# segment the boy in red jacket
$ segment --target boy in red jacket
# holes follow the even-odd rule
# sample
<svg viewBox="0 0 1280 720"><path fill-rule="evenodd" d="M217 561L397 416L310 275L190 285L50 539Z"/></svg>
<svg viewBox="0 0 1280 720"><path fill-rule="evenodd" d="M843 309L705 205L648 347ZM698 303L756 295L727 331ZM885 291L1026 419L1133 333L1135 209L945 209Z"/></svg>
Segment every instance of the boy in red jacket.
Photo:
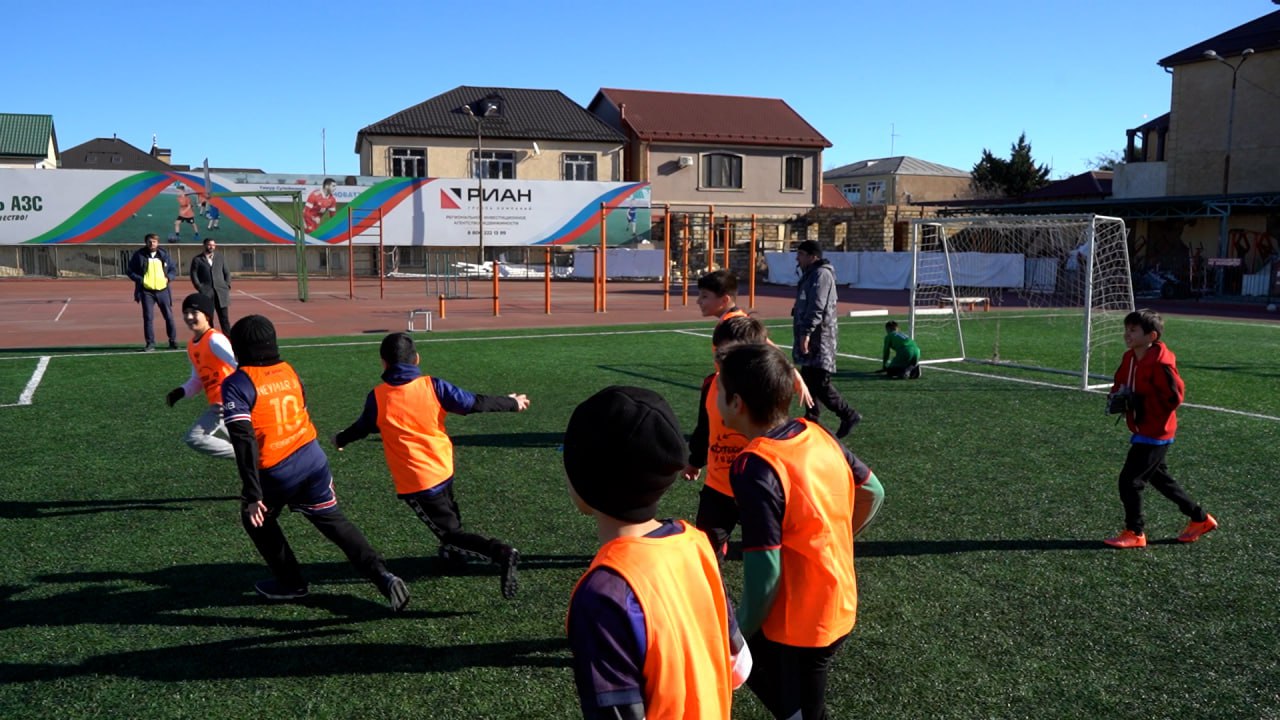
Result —
<svg viewBox="0 0 1280 720"><path fill-rule="evenodd" d="M1117 548L1142 548L1147 544L1144 528L1142 491L1148 483L1173 502L1191 520L1177 539L1185 543L1193 542L1219 526L1214 517L1206 513L1178 484L1168 471L1165 458L1177 429L1176 408L1183 402L1185 386L1177 370L1175 356L1161 340L1164 325L1159 314L1148 309L1128 313L1124 321L1126 352L1117 371L1108 401L1108 413L1123 412L1132 435L1130 449L1119 477L1119 492L1125 513L1125 529L1117 536L1104 540L1107 545Z"/></svg>

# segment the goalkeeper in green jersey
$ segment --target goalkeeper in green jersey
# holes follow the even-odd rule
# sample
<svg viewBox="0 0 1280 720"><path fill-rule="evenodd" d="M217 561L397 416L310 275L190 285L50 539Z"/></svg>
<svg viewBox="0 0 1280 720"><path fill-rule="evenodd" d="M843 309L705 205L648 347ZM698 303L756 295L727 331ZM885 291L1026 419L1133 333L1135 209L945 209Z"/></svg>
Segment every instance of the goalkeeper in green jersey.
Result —
<svg viewBox="0 0 1280 720"><path fill-rule="evenodd" d="M905 378L916 379L920 377L920 350L914 340L904 333L898 330L898 322L889 320L885 325L886 332L883 347L882 370L888 378L900 379ZM891 352L893 356L891 361Z"/></svg>

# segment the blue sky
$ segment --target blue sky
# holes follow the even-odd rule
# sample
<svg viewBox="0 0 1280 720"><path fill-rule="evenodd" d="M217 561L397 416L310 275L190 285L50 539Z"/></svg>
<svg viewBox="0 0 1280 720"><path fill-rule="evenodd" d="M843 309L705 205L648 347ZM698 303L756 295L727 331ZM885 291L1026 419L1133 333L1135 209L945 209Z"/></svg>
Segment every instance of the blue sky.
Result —
<svg viewBox="0 0 1280 720"><path fill-rule="evenodd" d="M557 89L585 107L600 86L783 98L834 144L823 156L826 168L864 159L906 154L968 171L987 147L1001 157L1025 130L1037 161L1051 165L1053 178L1084 171L1093 157L1123 148L1125 131L1169 110L1170 77L1156 63L1160 58L1280 8L1268 0L1168 0L1154 4L1128 0L952 1L805 3L692 1L635 3L369 0L357 3L183 2L112 4L52 0L8 4L3 12L7 36L0 52L6 77L0 112L52 113L61 148L114 134L146 151L154 134L176 163L262 168L270 172L356 174L354 143L358 129L461 84Z"/></svg>

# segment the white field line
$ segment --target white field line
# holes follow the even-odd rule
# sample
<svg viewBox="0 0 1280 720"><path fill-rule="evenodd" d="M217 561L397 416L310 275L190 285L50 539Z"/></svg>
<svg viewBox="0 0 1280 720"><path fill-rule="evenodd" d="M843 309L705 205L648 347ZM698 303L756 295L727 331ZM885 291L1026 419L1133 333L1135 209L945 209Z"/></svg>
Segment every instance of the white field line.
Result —
<svg viewBox="0 0 1280 720"><path fill-rule="evenodd" d="M309 323L315 323L311 319L269 301L265 299L243 290L237 290L242 295L248 297L295 316Z"/></svg>
<svg viewBox="0 0 1280 720"><path fill-rule="evenodd" d="M1058 390L1079 391L1076 387L1022 378L1006 377L934 365L929 365L930 372L943 372L978 378L1022 384ZM1214 406L1191 403L1184 403L1181 407L1198 409L1276 422L1280 422L1280 417ZM837 353L837 357L878 362L879 358L846 353ZM680 330L680 333L708 339L712 336L708 333L689 330ZM1084 392L1098 394L1106 394L1105 390L1092 389ZM781 348L790 349L790 345L777 345Z"/></svg>
<svg viewBox="0 0 1280 720"><path fill-rule="evenodd" d="M61 309L57 315L52 322L58 322L69 305L73 298L66 298Z"/></svg>
<svg viewBox="0 0 1280 720"><path fill-rule="evenodd" d="M45 373L52 356L41 356L33 373L26 386L20 395L17 403L0 404L0 408L7 407L13 407L31 405L37 388Z"/></svg>
<svg viewBox="0 0 1280 720"><path fill-rule="evenodd" d="M644 330L594 332L569 332L471 337L414 338L416 344L479 342L498 340L533 340L547 338L598 337L653 334L681 334L710 340L711 332L691 329L648 329ZM945 372L985 379L1022 384L1052 389L1074 391L1079 388L1035 380L1000 376L932 365L930 372ZM1280 417L1213 406L1187 403L1186 407L1237 415L1276 422L1280 422ZM375 346L381 344L379 340L333 343L311 343L282 346L285 351L297 349L365 346ZM99 357L137 353L129 352L102 352L59 355L60 358ZM879 358L848 353L836 353L840 357L878 363ZM12 357L0 357L0 361L30 359L37 356L16 356ZM779 344L778 347L789 350L792 346ZM791 327L787 325L766 325L766 327Z"/></svg>

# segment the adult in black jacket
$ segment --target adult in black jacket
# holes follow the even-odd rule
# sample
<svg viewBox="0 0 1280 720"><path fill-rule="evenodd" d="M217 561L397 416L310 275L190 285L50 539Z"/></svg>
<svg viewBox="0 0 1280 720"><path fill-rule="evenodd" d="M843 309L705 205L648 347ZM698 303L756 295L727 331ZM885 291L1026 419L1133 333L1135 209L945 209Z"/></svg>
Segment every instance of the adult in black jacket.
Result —
<svg viewBox="0 0 1280 720"><path fill-rule="evenodd" d="M127 265L127 275L135 284L134 301L142 304L145 346L143 352L153 352L155 343L153 324L154 308L158 306L165 322L170 349L177 349L176 331L171 309L171 298L170 282L176 278L176 265L167 252L159 246L159 236L153 232L145 235L144 246L132 255Z"/></svg>
<svg viewBox="0 0 1280 720"><path fill-rule="evenodd" d="M204 252L193 258L189 270L189 276L195 290L213 300L219 326L223 333L229 333L230 327L228 312L231 281L231 274L221 253L216 252L217 244L213 238L206 238L203 243Z"/></svg>

